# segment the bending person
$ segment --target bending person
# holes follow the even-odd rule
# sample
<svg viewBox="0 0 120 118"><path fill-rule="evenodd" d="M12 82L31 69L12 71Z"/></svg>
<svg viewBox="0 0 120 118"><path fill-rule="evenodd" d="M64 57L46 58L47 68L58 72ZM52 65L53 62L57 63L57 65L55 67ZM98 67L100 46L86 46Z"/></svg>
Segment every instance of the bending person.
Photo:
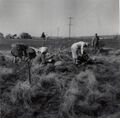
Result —
<svg viewBox="0 0 120 118"><path fill-rule="evenodd" d="M48 47L43 47L39 48L39 50L40 54L41 52L41 56L42 64L46 64L47 60L46 59L46 55L48 52Z"/></svg>
<svg viewBox="0 0 120 118"><path fill-rule="evenodd" d="M78 65L78 60L79 62L78 58L80 54L82 56L85 52L86 47L88 47L88 43L86 42L81 41L73 44L72 43L71 49L72 53L72 57L75 64Z"/></svg>

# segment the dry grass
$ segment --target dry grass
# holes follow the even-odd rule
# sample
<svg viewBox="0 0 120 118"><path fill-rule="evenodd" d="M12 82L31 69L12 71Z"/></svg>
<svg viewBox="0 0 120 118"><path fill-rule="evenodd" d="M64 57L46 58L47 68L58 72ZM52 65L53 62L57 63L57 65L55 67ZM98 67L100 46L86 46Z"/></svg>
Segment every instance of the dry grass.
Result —
<svg viewBox="0 0 120 118"><path fill-rule="evenodd" d="M1 114L2 118L44 118L96 118L94 117L103 118L115 118L119 117L120 105L120 57L115 50L111 53L105 54L92 55L91 59L92 57L96 63L89 64L76 67L72 61L71 54L67 49L55 51L54 60L60 62L56 64L51 64L43 65L39 64L39 58L33 61L32 70L31 68L32 78L32 84L30 85L28 80L28 76L27 65L23 62L19 63L17 66L13 64L11 60L7 59L4 55L5 60L0 59L1 64L0 63L0 92L3 94L0 94L0 99L1 107L0 105ZM3 62L5 62L5 65L2 65Z"/></svg>

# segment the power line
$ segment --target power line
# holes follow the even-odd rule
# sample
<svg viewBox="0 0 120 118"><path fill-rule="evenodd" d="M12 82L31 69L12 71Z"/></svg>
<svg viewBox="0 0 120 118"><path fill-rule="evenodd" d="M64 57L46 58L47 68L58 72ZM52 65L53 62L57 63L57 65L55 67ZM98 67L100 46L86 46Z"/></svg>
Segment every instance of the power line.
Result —
<svg viewBox="0 0 120 118"><path fill-rule="evenodd" d="M69 27L69 40L71 36L71 30L72 22L71 24L73 17L68 17L69 21L69 25L68 23Z"/></svg>

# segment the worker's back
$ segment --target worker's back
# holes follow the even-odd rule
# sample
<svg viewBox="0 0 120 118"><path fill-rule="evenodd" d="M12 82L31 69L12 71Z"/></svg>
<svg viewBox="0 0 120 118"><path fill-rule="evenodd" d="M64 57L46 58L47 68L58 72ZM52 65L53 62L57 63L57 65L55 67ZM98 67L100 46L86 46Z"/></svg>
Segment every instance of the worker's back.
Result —
<svg viewBox="0 0 120 118"><path fill-rule="evenodd" d="M76 48L76 49L81 47L82 46L83 46L87 43L85 42L82 41L72 44L71 48Z"/></svg>
<svg viewBox="0 0 120 118"><path fill-rule="evenodd" d="M47 53L48 51L48 47L40 47L39 49L40 53Z"/></svg>

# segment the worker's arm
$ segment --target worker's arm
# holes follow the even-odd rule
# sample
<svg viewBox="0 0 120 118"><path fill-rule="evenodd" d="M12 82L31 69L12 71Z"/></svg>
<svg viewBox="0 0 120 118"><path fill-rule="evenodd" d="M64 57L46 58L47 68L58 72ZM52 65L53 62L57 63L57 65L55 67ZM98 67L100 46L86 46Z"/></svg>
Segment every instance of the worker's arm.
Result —
<svg viewBox="0 0 120 118"><path fill-rule="evenodd" d="M84 48L83 50L84 46L85 45L81 45L81 52L82 56L83 54Z"/></svg>

